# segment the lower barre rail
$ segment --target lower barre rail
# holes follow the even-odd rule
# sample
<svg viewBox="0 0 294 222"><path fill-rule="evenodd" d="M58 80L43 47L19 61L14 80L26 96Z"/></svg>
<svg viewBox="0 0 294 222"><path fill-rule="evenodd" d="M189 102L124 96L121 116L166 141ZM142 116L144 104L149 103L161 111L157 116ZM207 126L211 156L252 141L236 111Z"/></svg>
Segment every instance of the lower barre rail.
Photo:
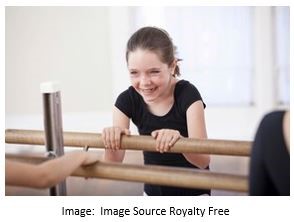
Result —
<svg viewBox="0 0 294 222"><path fill-rule="evenodd" d="M188 152L199 153L223 155L245 156L249 156L251 151L251 142L247 141L222 140L202 139L180 138L174 145L169 152L180 153ZM65 132L63 133L64 141L64 146L75 147L80 147L103 148L105 147L102 140L101 134L95 133L66 132ZM10 129L5 130L5 143L23 144L44 145L44 132L37 130L28 130ZM150 151L155 151L156 144L154 139L150 136L138 136L134 135L130 136L123 135L121 143L122 149L126 149Z"/></svg>
<svg viewBox="0 0 294 222"><path fill-rule="evenodd" d="M97 163L87 166L78 168L71 176L100 178L136 182L141 182L151 184L172 186L188 188L212 189L229 190L241 192L248 192L248 180L247 176L236 175L221 173L209 172L211 171L174 167L170 167L150 165L139 165L102 162L98 161ZM7 159L38 164L48 160L46 157L38 157L10 154L6 154Z"/></svg>

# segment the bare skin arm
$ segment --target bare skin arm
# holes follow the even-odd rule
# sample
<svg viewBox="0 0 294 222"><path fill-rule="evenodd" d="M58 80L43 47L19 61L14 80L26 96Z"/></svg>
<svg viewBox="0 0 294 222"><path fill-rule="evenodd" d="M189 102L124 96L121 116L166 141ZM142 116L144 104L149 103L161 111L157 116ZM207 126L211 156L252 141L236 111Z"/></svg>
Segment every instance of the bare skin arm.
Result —
<svg viewBox="0 0 294 222"><path fill-rule="evenodd" d="M195 101L188 109L186 115L187 115L187 119L188 133L189 138L203 139L207 139L207 135L206 130L204 112L203 105L201 101ZM206 168L209 165L210 161L210 156L206 154L205 154L183 153L184 157L192 164L202 169Z"/></svg>
<svg viewBox="0 0 294 222"><path fill-rule="evenodd" d="M107 161L118 162L122 162L124 158L125 152L125 150L120 150L121 144L121 135L123 134L128 135L130 134L129 127L130 123L130 119L116 107L114 107L113 112L113 125L112 127L104 128L102 133L102 137L105 147L106 147L104 155L104 160Z"/></svg>
<svg viewBox="0 0 294 222"><path fill-rule="evenodd" d="M50 160L38 165L36 165L7 160L5 160L5 182L7 185L24 186L36 188L47 188L55 185L63 180L72 173L80 166L86 165L94 163L98 161L98 157L93 154L85 152L73 152L65 154L61 157Z"/></svg>
<svg viewBox="0 0 294 222"><path fill-rule="evenodd" d="M204 114L203 105L201 101L196 101L188 108L187 113L187 118L188 134L189 138L206 139L207 137L206 131ZM166 152L170 149L172 149L172 147L177 141L181 136L178 130L166 129L154 130L151 135L156 139L156 150L162 153ZM184 157L192 164L202 169L206 168L210 162L210 156L205 154L183 153Z"/></svg>

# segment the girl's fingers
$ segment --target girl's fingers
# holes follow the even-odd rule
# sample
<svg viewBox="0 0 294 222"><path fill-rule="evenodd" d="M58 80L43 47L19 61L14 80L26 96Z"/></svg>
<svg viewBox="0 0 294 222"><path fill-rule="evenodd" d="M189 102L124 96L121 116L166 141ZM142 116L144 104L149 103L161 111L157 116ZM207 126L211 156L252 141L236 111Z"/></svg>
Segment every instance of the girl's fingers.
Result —
<svg viewBox="0 0 294 222"><path fill-rule="evenodd" d="M164 152L165 150L165 152L169 151L170 147L172 146L173 136L173 135L169 136L168 136L165 142Z"/></svg>
<svg viewBox="0 0 294 222"><path fill-rule="evenodd" d="M157 133L156 140L156 147L157 151L161 152L162 154L162 139L163 135L162 131L158 131Z"/></svg>
<svg viewBox="0 0 294 222"><path fill-rule="evenodd" d="M110 138L108 137L110 137L109 133L110 135L109 130L105 130L105 147L107 148L111 148L110 143Z"/></svg>
<svg viewBox="0 0 294 222"><path fill-rule="evenodd" d="M129 129L124 129L123 132L125 135L130 135L131 133Z"/></svg>
<svg viewBox="0 0 294 222"><path fill-rule="evenodd" d="M179 137L174 136L174 138L173 136L169 143L169 148L170 148L178 141Z"/></svg>
<svg viewBox="0 0 294 222"><path fill-rule="evenodd" d="M151 135L152 137L156 139L158 135L158 132L160 131L156 130L152 132Z"/></svg>
<svg viewBox="0 0 294 222"><path fill-rule="evenodd" d="M114 137L115 145L115 149L120 149L121 135L121 130L118 128L115 129Z"/></svg>
<svg viewBox="0 0 294 222"><path fill-rule="evenodd" d="M106 142L105 129L103 129L102 134L102 140L105 148L107 148Z"/></svg>
<svg viewBox="0 0 294 222"><path fill-rule="evenodd" d="M102 138L105 148L112 149L116 150L121 148L121 134L130 135L130 130L128 129L122 129L118 127L110 127L108 128L104 128L102 134Z"/></svg>
<svg viewBox="0 0 294 222"><path fill-rule="evenodd" d="M156 139L156 150L162 153L165 152L169 151L170 149L177 141L181 136L179 132L180 131L174 130L166 129L162 129L160 130L156 130L151 133L151 136Z"/></svg>

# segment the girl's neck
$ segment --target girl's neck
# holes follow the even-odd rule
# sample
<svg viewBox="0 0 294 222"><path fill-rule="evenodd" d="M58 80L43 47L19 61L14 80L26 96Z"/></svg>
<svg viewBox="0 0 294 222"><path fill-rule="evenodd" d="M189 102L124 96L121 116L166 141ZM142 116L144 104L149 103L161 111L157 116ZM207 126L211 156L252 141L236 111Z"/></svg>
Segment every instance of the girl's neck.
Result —
<svg viewBox="0 0 294 222"><path fill-rule="evenodd" d="M169 112L172 107L174 103L174 92L176 84L178 80L174 78L172 78L170 86L166 93L160 98L160 100L152 102L153 103L147 103L147 106L150 112L155 115L159 116L163 116Z"/></svg>

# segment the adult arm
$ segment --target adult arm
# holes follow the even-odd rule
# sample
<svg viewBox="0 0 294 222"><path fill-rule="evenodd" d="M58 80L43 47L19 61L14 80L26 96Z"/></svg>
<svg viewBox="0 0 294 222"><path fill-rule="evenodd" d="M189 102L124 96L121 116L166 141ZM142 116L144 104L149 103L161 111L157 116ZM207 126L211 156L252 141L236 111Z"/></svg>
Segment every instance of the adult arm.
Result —
<svg viewBox="0 0 294 222"><path fill-rule="evenodd" d="M71 175L79 166L93 163L97 161L98 157L93 154L85 152L72 152L64 155L60 157L50 160L38 165L31 164L18 162L9 160L5 160L5 182L7 185L24 186L36 188L46 188L51 187L55 185L65 179L66 177Z"/></svg>

